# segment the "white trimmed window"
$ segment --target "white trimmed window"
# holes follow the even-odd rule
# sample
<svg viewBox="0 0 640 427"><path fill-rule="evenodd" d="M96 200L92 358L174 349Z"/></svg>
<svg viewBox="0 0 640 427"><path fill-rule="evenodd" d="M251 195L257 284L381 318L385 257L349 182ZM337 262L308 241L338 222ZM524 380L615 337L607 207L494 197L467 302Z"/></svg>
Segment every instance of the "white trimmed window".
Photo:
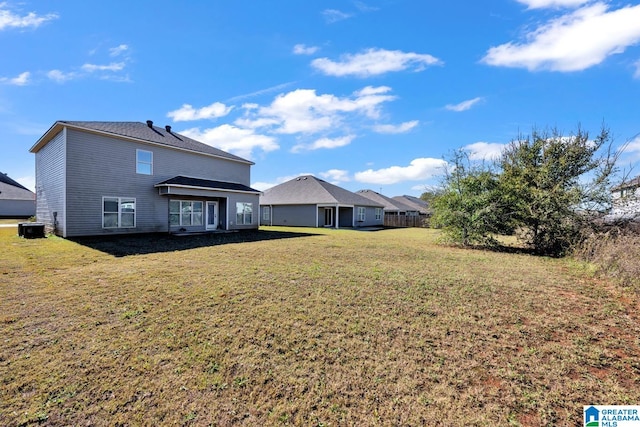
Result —
<svg viewBox="0 0 640 427"><path fill-rule="evenodd" d="M118 197L102 197L102 206L103 228L136 228L136 198Z"/></svg>
<svg viewBox="0 0 640 427"><path fill-rule="evenodd" d="M236 205L236 225L247 225L252 224L252 220L253 204L251 203L238 202Z"/></svg>
<svg viewBox="0 0 640 427"><path fill-rule="evenodd" d="M144 150L138 149L136 151L136 173L140 174L151 175L153 174L153 152Z"/></svg>
<svg viewBox="0 0 640 427"><path fill-rule="evenodd" d="M377 220L381 220L382 218L382 208L376 208L375 213L375 219Z"/></svg>
<svg viewBox="0 0 640 427"><path fill-rule="evenodd" d="M365 216L366 208L364 207L358 207L357 216L357 221L365 221Z"/></svg>
<svg viewBox="0 0 640 427"><path fill-rule="evenodd" d="M169 214L170 226L199 226L203 225L203 201L192 201L170 200L169 205Z"/></svg>
<svg viewBox="0 0 640 427"><path fill-rule="evenodd" d="M263 206L262 211L262 217L263 221L269 221L270 219L270 207L268 206Z"/></svg>

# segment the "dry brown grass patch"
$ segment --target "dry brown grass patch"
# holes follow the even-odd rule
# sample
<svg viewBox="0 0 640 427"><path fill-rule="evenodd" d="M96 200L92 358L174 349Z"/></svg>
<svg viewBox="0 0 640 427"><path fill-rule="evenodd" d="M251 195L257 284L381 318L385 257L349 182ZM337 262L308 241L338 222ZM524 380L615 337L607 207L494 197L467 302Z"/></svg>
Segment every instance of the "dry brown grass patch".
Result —
<svg viewBox="0 0 640 427"><path fill-rule="evenodd" d="M0 229L0 244L9 250L0 251L0 425L317 425L453 425L577 425L585 403L628 404L640 401L638 323L630 314L637 309L637 298L608 283L606 287L577 273L566 261L511 254L443 248L434 244L436 232L422 229L388 230L372 233L343 230L306 230L269 228L270 239L253 238L228 244L216 239L173 250L165 246L136 255L118 255L62 239L24 240ZM295 238L276 239L277 233L308 232Z"/></svg>

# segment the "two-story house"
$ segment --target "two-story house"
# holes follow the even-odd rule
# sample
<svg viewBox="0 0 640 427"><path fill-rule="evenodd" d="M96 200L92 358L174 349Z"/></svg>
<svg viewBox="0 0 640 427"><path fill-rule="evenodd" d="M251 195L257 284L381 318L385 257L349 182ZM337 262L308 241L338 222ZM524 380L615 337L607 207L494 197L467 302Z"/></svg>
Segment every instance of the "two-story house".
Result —
<svg viewBox="0 0 640 427"><path fill-rule="evenodd" d="M29 150L36 155L36 216L38 221L44 223L47 230L63 237L156 232L204 232L210 230L241 230L258 228L257 212L260 192L250 187L250 170L252 162L172 131L170 126L158 127L151 122L111 122L57 121Z"/></svg>

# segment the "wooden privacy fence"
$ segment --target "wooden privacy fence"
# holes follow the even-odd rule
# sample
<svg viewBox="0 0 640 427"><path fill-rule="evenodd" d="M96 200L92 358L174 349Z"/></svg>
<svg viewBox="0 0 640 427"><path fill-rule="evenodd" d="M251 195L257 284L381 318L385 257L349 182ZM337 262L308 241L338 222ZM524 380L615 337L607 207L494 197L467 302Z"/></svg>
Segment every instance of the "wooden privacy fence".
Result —
<svg viewBox="0 0 640 427"><path fill-rule="evenodd" d="M384 226L395 227L428 227L428 217L424 215L418 216L394 215L385 215L384 220Z"/></svg>

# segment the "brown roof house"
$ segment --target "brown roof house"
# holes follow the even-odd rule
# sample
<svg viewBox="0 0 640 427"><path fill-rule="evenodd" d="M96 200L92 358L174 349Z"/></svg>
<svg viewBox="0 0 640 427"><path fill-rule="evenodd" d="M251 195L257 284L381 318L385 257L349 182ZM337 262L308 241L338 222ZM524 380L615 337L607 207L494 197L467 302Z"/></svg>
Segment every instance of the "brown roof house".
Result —
<svg viewBox="0 0 640 427"><path fill-rule="evenodd" d="M260 198L260 225L269 225L342 228L361 227L375 227L382 226L384 221L382 204L310 175L304 175L273 187L264 191Z"/></svg>
<svg viewBox="0 0 640 427"><path fill-rule="evenodd" d="M151 122L112 122L58 121L30 148L36 157L36 180L37 220L45 224L46 229L63 237L158 232L183 233L223 230L258 229L257 211L260 192L249 187L252 162L174 132L170 126L158 127Z"/></svg>
<svg viewBox="0 0 640 427"><path fill-rule="evenodd" d="M14 180L10 178L7 174L0 173L0 218L28 218L35 215L36 209L35 194L31 191Z"/></svg>

